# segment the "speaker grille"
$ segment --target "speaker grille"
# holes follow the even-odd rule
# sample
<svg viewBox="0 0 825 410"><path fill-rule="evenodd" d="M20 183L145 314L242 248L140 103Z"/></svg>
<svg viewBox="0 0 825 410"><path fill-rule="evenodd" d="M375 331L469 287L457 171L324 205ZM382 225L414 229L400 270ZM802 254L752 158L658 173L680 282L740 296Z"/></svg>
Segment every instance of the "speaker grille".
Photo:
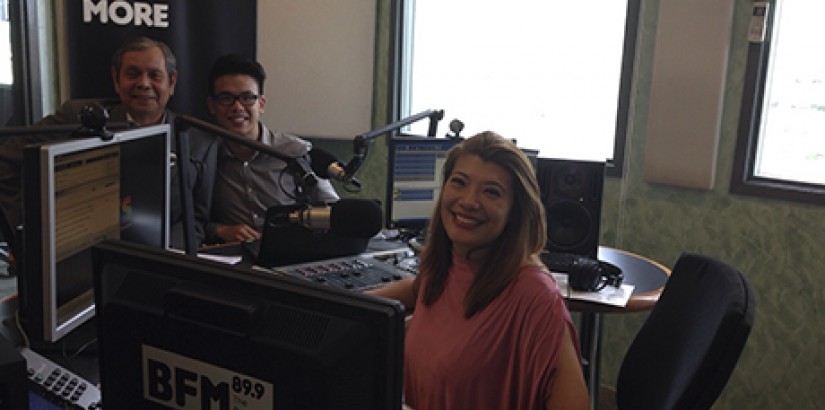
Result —
<svg viewBox="0 0 825 410"><path fill-rule="evenodd" d="M547 213L553 217L548 220L548 238L553 240L554 245L565 250L565 251L581 247L588 238L594 222L594 218L581 204L571 201L561 201L550 205L547 209Z"/></svg>
<svg viewBox="0 0 825 410"><path fill-rule="evenodd" d="M604 173L604 162L595 162L540 158L537 167L537 175L547 219L547 250L551 252L568 253L596 257L598 248Z"/></svg>

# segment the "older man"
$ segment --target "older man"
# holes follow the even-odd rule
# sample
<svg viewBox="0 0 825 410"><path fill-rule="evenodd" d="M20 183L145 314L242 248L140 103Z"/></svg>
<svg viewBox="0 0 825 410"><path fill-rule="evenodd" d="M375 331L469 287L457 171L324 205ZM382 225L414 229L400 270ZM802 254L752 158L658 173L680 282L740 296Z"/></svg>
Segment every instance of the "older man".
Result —
<svg viewBox="0 0 825 410"><path fill-rule="evenodd" d="M137 37L125 43L113 56L111 71L114 87L119 97L119 101L101 101L109 114L109 122L129 122L138 127L164 123L174 124L175 114L167 109L167 104L174 93L178 75L176 57L165 43L145 37ZM181 164L185 165L193 182L192 190L195 218L196 239L198 243L202 242L209 217L219 140L204 133L190 136L190 158L186 160L178 158L171 172L171 245L183 249L183 216L177 166ZM21 224L21 174L23 148L30 144L55 140L55 136L35 135L7 139L0 143L0 205L7 220L6 231ZM79 114L82 108L89 104L91 100L72 100L65 103L57 112L42 119L37 125L79 124ZM173 152L176 145L173 138L172 147Z"/></svg>

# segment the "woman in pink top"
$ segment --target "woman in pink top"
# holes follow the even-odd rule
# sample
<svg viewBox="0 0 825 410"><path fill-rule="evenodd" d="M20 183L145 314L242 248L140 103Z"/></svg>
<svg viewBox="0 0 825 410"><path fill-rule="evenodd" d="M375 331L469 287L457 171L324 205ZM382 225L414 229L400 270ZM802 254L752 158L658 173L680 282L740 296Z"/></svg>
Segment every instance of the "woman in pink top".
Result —
<svg viewBox="0 0 825 410"><path fill-rule="evenodd" d="M401 300L414 314L409 324L405 344L404 392L406 405L417 410L447 409L587 409L589 404L577 346L577 336L559 289L538 257L546 241L546 220L534 171L527 157L510 141L492 132L484 132L461 143L451 150L446 160L441 194L433 214L418 276L377 290L372 293Z"/></svg>

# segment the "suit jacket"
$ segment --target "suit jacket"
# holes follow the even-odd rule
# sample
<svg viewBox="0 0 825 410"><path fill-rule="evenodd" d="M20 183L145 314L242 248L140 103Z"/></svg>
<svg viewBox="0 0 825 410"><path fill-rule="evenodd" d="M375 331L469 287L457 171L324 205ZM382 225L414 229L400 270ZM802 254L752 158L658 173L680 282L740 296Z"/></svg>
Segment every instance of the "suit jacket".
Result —
<svg viewBox="0 0 825 410"><path fill-rule="evenodd" d="M196 241L199 245L204 239L209 218L218 155L219 141L216 137L196 129L191 129L189 133L190 158L186 161L176 160L171 170L170 187L170 243L172 247L183 248L183 211L182 207L179 164L185 164L191 184L187 191L191 193L193 199ZM4 236L12 235L13 228L22 223L21 177L22 169L23 149L26 145L58 141L69 137L65 135L49 135L43 134L7 138L0 141L0 208L7 221L7 225L2 227ZM80 124L79 114L82 108L93 102L101 103L109 114L108 123L129 123L125 108L116 100L83 99L67 101L57 112L42 119L37 125L57 125ZM171 125L171 151L177 153L177 136L174 130L174 121L176 114L167 110L164 122Z"/></svg>

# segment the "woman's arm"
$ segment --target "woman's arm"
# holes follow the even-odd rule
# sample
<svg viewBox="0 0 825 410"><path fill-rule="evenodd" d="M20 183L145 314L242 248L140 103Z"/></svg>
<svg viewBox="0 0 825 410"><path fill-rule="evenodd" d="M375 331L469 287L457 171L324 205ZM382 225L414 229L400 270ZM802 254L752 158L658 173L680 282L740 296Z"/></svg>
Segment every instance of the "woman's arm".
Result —
<svg viewBox="0 0 825 410"><path fill-rule="evenodd" d="M584 381L582 366L576 349L573 343L569 328L566 327L565 334L560 348L557 371L550 388L550 394L546 404L546 409L559 410L585 410L589 409L589 399L586 385Z"/></svg>
<svg viewBox="0 0 825 410"><path fill-rule="evenodd" d="M404 305L408 313L412 311L415 305L417 293L417 276L411 276L378 288L365 291L365 293L398 300Z"/></svg>

